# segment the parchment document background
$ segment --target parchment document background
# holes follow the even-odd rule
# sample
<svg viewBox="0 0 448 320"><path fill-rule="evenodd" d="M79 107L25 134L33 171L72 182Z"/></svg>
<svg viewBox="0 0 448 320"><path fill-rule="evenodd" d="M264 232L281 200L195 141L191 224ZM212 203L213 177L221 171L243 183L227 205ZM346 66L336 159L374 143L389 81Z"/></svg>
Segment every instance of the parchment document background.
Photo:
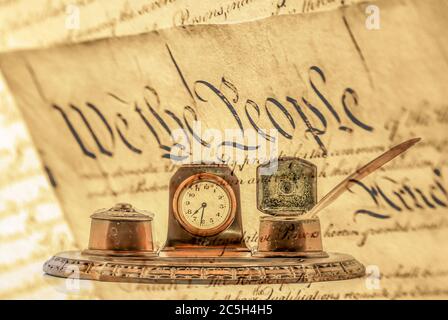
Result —
<svg viewBox="0 0 448 320"><path fill-rule="evenodd" d="M79 247L85 247L88 239L89 215L95 210L124 200L155 213L154 230L157 242L163 244L167 223L167 184L173 170L170 160L161 158L164 151L159 145L172 145L167 131L180 126L165 110L177 115L184 125L193 119L192 112L185 112L185 106L191 107L205 128L239 128L226 103L203 83L211 84L225 95L238 113L244 128L251 128L250 117L262 128L273 128L273 120L286 131L280 137L280 150L286 155L300 156L316 164L319 172L319 198L348 173L390 146L411 137L420 136L424 140L417 147L365 181L365 188L358 186L321 214L325 250L351 253L373 272L379 271L382 277L378 283L374 277L341 282L306 285L273 285L220 287L95 284L98 295L105 298L128 296L146 298L401 298L448 297L448 268L445 253L447 246L447 137L448 107L445 97L448 77L447 5L445 1L378 1L377 5L381 8L381 30L366 30L364 7L358 6L304 16L292 15L233 25L193 26L42 50L7 53L0 56L0 67L28 124L44 165L50 174L54 188ZM247 165L234 171L241 180L243 223L249 239L256 233L260 214L255 207L255 165ZM62 116L62 109L73 121L87 152L83 153ZM295 99L313 126L322 145L318 144L290 99ZM88 118L97 140L93 139L76 107ZM136 104L157 133L157 138L135 110ZM285 107L284 112L273 104L265 104L267 98L273 98ZM249 99L259 105L260 115L245 102ZM88 105L93 105L104 115L103 119ZM328 150L328 157L321 156L323 146Z"/></svg>

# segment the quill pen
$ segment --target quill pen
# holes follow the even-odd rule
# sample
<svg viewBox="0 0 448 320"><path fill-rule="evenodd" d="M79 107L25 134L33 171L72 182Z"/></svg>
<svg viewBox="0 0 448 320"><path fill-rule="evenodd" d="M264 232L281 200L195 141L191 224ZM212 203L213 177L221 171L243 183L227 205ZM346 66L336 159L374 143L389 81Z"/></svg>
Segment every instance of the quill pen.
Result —
<svg viewBox="0 0 448 320"><path fill-rule="evenodd" d="M322 210L332 203L343 193L347 190L354 184L354 180L360 180L380 168L388 162L404 152L421 140L420 138L413 138L393 147L384 153L357 170L342 181L328 193L309 211L302 216L304 218L310 218L314 217Z"/></svg>

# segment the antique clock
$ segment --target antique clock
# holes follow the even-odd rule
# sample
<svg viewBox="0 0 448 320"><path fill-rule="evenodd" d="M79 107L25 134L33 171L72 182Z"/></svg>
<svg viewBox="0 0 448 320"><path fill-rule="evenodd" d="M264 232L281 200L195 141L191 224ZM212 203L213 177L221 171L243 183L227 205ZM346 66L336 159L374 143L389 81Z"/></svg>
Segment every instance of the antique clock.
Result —
<svg viewBox="0 0 448 320"><path fill-rule="evenodd" d="M169 191L169 215L167 241L160 253L161 256L173 257L177 256L192 257L250 256L250 251L244 243L240 203L240 193L238 179L226 165L216 165L193 164L183 166L171 177Z"/></svg>

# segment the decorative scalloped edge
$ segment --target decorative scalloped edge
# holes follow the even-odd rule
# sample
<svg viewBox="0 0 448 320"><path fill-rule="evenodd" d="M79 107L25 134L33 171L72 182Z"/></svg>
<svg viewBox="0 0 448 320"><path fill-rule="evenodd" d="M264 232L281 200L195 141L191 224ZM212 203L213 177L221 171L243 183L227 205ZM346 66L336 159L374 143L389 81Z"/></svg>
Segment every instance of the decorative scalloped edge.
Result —
<svg viewBox="0 0 448 320"><path fill-rule="evenodd" d="M103 261L94 261L87 259L79 259L63 257L55 255L43 265L44 272L52 276L116 282L133 282L164 283L168 282L181 283L204 283L219 282L219 284L246 284L269 283L301 283L342 280L357 278L365 276L365 267L355 259L349 256L343 259L312 259L320 261L312 262L306 259L295 259L295 263L286 266L282 263L265 266L219 266L219 262L213 265L201 266L196 265L188 266L173 266L157 265L157 261L154 265L132 261L127 262Z"/></svg>

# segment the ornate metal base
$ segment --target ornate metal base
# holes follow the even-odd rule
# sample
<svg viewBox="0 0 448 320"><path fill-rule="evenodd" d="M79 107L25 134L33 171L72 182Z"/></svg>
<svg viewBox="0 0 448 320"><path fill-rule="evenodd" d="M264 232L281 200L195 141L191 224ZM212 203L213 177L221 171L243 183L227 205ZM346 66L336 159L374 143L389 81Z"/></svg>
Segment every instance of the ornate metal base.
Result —
<svg viewBox="0 0 448 320"><path fill-rule="evenodd" d="M247 248L231 248L227 247L219 248L181 248L165 247L159 252L159 257L172 258L198 258L203 258L207 259L219 257L219 259L226 258L251 258L251 251Z"/></svg>
<svg viewBox="0 0 448 320"><path fill-rule="evenodd" d="M330 252L328 258L259 257L205 258L165 257L126 257L91 255L80 252L72 251L57 254L45 263L43 269L46 273L53 276L117 282L179 283L210 284L208 283L231 284L287 283L298 283L324 281L343 280L365 276L365 266L349 255Z"/></svg>
<svg viewBox="0 0 448 320"><path fill-rule="evenodd" d="M281 257L294 258L292 257L301 258L327 258L329 257L328 253L327 253L323 251L314 251L316 252L310 251L258 251L252 256L260 258L270 258L274 257L278 258Z"/></svg>

